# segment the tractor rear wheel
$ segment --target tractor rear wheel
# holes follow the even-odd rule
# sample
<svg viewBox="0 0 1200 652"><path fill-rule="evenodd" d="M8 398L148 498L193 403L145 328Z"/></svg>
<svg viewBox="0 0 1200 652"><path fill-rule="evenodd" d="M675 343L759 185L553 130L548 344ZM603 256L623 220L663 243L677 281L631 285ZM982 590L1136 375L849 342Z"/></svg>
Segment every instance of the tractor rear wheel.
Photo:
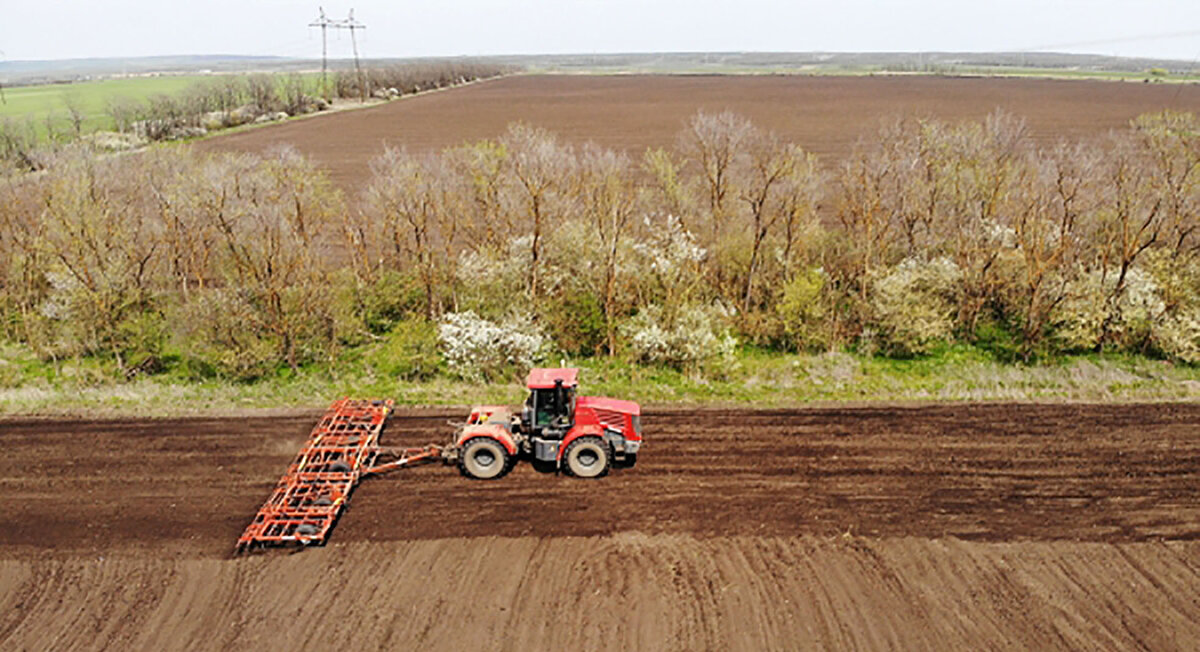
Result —
<svg viewBox="0 0 1200 652"><path fill-rule="evenodd" d="M496 440L485 437L478 437L467 442L464 446L460 460L460 470L462 474L470 478L483 480L498 479L507 473L512 467L512 461L506 449Z"/></svg>
<svg viewBox="0 0 1200 652"><path fill-rule="evenodd" d="M606 474L611 466L612 457L610 448L604 440L598 437L589 436L579 438L570 444L564 454L564 467L570 475L580 478L597 478Z"/></svg>

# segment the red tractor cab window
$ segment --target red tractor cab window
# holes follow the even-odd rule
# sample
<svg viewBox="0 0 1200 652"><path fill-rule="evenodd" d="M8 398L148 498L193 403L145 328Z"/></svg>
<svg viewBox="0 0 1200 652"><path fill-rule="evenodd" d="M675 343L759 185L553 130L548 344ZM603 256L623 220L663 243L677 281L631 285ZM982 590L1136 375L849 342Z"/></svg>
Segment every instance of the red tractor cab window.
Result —
<svg viewBox="0 0 1200 652"><path fill-rule="evenodd" d="M533 433L540 436L549 437L561 436L574 422L578 369L535 369L530 372L527 382L530 393L525 405L525 419Z"/></svg>

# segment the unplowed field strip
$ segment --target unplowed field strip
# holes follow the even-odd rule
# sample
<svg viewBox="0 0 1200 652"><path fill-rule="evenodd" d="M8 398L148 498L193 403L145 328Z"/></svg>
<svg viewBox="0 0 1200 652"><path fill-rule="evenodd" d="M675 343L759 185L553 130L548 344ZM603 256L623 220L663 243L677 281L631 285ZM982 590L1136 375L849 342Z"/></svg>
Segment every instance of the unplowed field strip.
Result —
<svg viewBox="0 0 1200 652"><path fill-rule="evenodd" d="M509 123L520 121L548 129L572 143L592 142L629 153L636 161L647 147L671 147L688 118L698 110L732 110L820 155L831 169L836 167L858 139L875 135L883 119L899 115L979 120L998 108L1025 118L1034 137L1044 142L1098 135L1125 127L1138 114L1166 109L1200 111L1200 84L1170 85L1099 81L911 76L826 77L791 75L703 76L624 75L620 76L532 75L509 77L396 101L363 110L347 111L214 137L195 145L199 150L261 152L283 145L293 146L328 169L335 183L354 196L370 181L369 161L380 154L385 144L426 152L501 135Z"/></svg>
<svg viewBox="0 0 1200 652"><path fill-rule="evenodd" d="M475 483L440 465L407 469L363 482L331 537L337 543L498 536L597 536L629 531L698 537L830 535L945 537L983 541L1076 540L1102 543L1200 539L1200 405L961 405L750 411L741 410L651 411L643 417L648 442L638 466L593 483L538 472L525 463L501 481ZM36 558L144 551L188 557L225 557L300 445L319 413L310 416L130 421L0 420L0 558ZM383 431L383 444L399 446L445 441L460 411L400 412Z"/></svg>

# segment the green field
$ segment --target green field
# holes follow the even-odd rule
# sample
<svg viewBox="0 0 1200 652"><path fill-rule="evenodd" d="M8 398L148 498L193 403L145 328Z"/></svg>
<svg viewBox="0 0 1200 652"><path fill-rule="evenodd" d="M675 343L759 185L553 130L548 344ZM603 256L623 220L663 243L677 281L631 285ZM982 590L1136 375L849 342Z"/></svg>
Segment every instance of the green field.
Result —
<svg viewBox="0 0 1200 652"><path fill-rule="evenodd" d="M200 81L214 79L212 75L179 75L175 76L153 76L85 82L7 88L3 90L5 102L0 103L0 117L22 120L29 119L36 124L40 134L45 135L47 115L57 124L56 129L65 129L68 123L67 110L68 102L74 101L86 117L82 128L87 132L112 128L112 121L106 111L109 100L120 98L141 101L158 94L173 95Z"/></svg>

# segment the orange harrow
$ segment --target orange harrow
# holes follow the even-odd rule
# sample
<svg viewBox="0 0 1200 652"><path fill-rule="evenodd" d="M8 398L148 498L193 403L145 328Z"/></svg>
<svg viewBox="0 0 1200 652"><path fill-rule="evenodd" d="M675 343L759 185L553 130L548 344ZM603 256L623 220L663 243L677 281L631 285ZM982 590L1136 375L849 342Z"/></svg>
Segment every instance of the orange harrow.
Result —
<svg viewBox="0 0 1200 652"><path fill-rule="evenodd" d="M240 552L254 547L295 543L306 545L324 543L346 504L350 494L361 478L422 461L441 459L442 450L436 446L395 451L382 450L378 444L379 436L393 408L393 401L352 400L347 398L334 403L320 420L296 458L237 542L236 550ZM376 465L381 456L394 457L391 461Z"/></svg>

